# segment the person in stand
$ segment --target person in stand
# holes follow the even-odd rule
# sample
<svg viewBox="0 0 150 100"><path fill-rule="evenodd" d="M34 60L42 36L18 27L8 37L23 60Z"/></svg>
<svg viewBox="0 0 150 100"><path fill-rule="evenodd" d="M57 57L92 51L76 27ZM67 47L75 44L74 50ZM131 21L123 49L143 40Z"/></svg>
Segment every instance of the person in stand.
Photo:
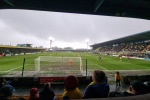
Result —
<svg viewBox="0 0 150 100"><path fill-rule="evenodd" d="M39 100L39 96L37 94L38 89L36 88L32 88L30 91L30 95L29 100Z"/></svg>
<svg viewBox="0 0 150 100"><path fill-rule="evenodd" d="M116 72L115 76L116 86L117 88L119 82L119 86L121 86L120 83L120 77L119 72Z"/></svg>
<svg viewBox="0 0 150 100"><path fill-rule="evenodd" d="M150 92L150 81L147 81L142 84L145 84L147 86L148 92L149 94Z"/></svg>
<svg viewBox="0 0 150 100"><path fill-rule="evenodd" d="M64 85L65 89L63 95L62 96L62 100L76 99L81 99L82 97L81 98L81 93L78 87L79 81L77 77L73 75L67 75L69 76L65 77L64 81Z"/></svg>
<svg viewBox="0 0 150 100"><path fill-rule="evenodd" d="M51 84L50 83L46 83L44 84L44 88L39 94L39 100L53 100L55 96L54 92L51 90Z"/></svg>
<svg viewBox="0 0 150 100"><path fill-rule="evenodd" d="M144 94L148 93L148 90L146 85L138 81L134 80L133 80L130 82L130 86L128 91L120 92L115 92L117 91L110 92L108 96L110 97L108 98L115 97L120 97L133 96Z"/></svg>
<svg viewBox="0 0 150 100"><path fill-rule="evenodd" d="M92 77L93 82L90 83L87 87L84 94L83 99L94 98L107 98L108 96L109 91L110 89L109 85L105 82L106 76L106 75L103 71L99 70L94 70Z"/></svg>
<svg viewBox="0 0 150 100"><path fill-rule="evenodd" d="M2 85L2 87L7 84L7 81L5 79L4 77L1 83Z"/></svg>
<svg viewBox="0 0 150 100"><path fill-rule="evenodd" d="M15 91L14 87L10 85L7 85L3 86L0 90L0 100L26 100L23 98L17 98L11 99L12 96L14 91Z"/></svg>

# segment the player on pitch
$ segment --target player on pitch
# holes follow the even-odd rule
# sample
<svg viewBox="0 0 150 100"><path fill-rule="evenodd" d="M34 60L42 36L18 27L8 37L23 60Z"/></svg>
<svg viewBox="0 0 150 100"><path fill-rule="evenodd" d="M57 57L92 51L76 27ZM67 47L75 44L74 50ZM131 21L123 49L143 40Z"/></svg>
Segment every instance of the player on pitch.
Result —
<svg viewBox="0 0 150 100"><path fill-rule="evenodd" d="M100 55L99 60L101 60L101 56Z"/></svg>
<svg viewBox="0 0 150 100"><path fill-rule="evenodd" d="M128 62L129 60L129 55L128 57Z"/></svg>
<svg viewBox="0 0 150 100"><path fill-rule="evenodd" d="M72 59L70 59L70 64L71 66Z"/></svg>
<svg viewBox="0 0 150 100"><path fill-rule="evenodd" d="M120 61L122 61L122 56L120 56Z"/></svg>

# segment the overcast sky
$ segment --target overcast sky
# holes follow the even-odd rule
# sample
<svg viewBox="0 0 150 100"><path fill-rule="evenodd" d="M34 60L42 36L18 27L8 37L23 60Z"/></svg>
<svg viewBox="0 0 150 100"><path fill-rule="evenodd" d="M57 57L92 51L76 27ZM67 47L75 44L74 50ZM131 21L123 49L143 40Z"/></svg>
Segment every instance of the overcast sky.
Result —
<svg viewBox="0 0 150 100"><path fill-rule="evenodd" d="M33 48L34 47L38 46L49 47L49 37L53 37L54 39L52 45L53 46L63 47L67 47L69 46L75 48L86 48L87 46L86 41L84 40L89 39L89 45L106 41L118 38L125 36L131 35L142 32L150 30L150 21L148 20L140 19L128 18L112 17L106 16L92 15L76 14L64 13L52 12L42 11L22 10L0 10L0 44L6 45L10 45L10 43L15 46L18 44L27 44L25 43L33 44Z"/></svg>

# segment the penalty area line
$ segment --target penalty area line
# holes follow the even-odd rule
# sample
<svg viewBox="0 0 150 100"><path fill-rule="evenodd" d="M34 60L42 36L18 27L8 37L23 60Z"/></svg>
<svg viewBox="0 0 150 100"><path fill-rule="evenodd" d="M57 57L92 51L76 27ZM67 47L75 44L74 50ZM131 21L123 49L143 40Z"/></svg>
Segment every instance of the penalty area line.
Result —
<svg viewBox="0 0 150 100"><path fill-rule="evenodd" d="M103 67L99 66L101 65L95 64L96 65L105 70L108 71L108 70Z"/></svg>
<svg viewBox="0 0 150 100"><path fill-rule="evenodd" d="M6 71L9 72L16 69L23 67L23 66L19 66L21 67L14 68L10 70ZM25 65L24 66L25 66L29 65L27 64Z"/></svg>

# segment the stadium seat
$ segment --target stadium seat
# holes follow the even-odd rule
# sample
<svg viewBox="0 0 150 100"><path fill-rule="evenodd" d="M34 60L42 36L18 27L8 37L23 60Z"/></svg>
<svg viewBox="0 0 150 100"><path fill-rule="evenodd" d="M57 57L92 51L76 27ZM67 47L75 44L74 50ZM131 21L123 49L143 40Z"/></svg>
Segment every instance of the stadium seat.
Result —
<svg viewBox="0 0 150 100"><path fill-rule="evenodd" d="M81 97L83 97L83 95L85 94L81 93Z"/></svg>
<svg viewBox="0 0 150 100"><path fill-rule="evenodd" d="M62 96L60 95L58 100L62 100Z"/></svg>

